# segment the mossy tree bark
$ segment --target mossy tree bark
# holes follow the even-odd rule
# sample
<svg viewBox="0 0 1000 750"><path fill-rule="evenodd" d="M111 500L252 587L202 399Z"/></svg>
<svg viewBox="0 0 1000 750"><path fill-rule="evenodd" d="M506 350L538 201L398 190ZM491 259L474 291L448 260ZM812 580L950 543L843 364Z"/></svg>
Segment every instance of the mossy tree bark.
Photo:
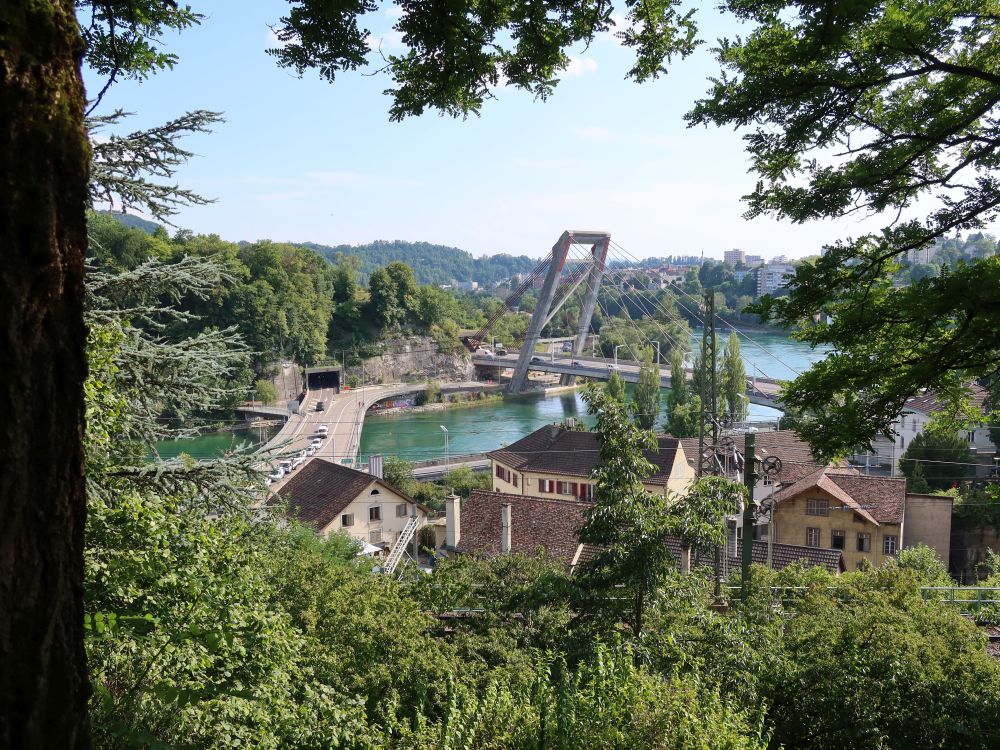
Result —
<svg viewBox="0 0 1000 750"><path fill-rule="evenodd" d="M83 644L83 534L86 509L83 467L83 386L86 373L83 276L86 241L85 215L89 154L83 123L84 94L80 73L82 44L71 0L6 0L0 4L0 334L0 586L0 748L78 748L87 745L86 708L89 691Z"/></svg>

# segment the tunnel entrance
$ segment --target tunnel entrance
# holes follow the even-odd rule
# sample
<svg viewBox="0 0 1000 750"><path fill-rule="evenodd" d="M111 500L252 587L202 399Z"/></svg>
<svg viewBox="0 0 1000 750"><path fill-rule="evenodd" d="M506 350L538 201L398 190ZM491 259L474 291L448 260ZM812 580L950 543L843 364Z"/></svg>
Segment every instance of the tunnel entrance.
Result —
<svg viewBox="0 0 1000 750"><path fill-rule="evenodd" d="M311 391L326 389L334 389L339 394L341 387L341 367L318 367L305 370L307 389Z"/></svg>

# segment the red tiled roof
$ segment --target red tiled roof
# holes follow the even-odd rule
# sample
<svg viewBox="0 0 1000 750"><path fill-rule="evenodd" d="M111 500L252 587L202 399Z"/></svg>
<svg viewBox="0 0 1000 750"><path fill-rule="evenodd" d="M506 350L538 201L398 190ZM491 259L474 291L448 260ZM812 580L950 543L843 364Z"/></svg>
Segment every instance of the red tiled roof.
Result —
<svg viewBox="0 0 1000 750"><path fill-rule="evenodd" d="M567 429L552 425L541 428L506 447L487 453L488 457L520 471L560 474L589 478L593 470L599 463L599 449L595 433ZM675 437L658 436L658 452L648 451L644 455L656 469L646 481L652 484L666 484L670 476L679 442Z"/></svg>
<svg viewBox="0 0 1000 750"><path fill-rule="evenodd" d="M500 540L502 531L501 508L503 504L511 504L511 552L526 554L546 553L568 564L581 564L592 559L601 549L592 545L581 545L578 540L578 532L585 519L584 513L591 504L586 502L532 497L479 490L475 490L461 508L461 534L457 551L492 556L500 554ZM842 553L838 550L775 543L772 550L773 566L779 570L798 561L821 566L832 572L843 571ZM752 550L753 563L764 564L767 560L767 542L755 541ZM664 542L680 565L681 545L677 538L668 537ZM695 561L696 566L714 565L714 555L703 556ZM739 570L740 559L729 557L729 570Z"/></svg>
<svg viewBox="0 0 1000 750"><path fill-rule="evenodd" d="M312 458L303 466L276 492L279 499L288 502L289 509L296 517L321 529L329 525L352 502L376 483L397 493L408 502L415 502L404 493L372 475L320 458ZM275 504L279 500L273 499L270 504Z"/></svg>
<svg viewBox="0 0 1000 750"><path fill-rule="evenodd" d="M935 391L928 390L921 395L909 398L904 405L904 411L915 411L929 415L943 411L945 406ZM970 399L973 407L983 413L987 395L986 389L973 382L966 384L970 391Z"/></svg>
<svg viewBox="0 0 1000 750"><path fill-rule="evenodd" d="M499 554L501 550L501 505L511 504L511 552L533 555L541 550L569 565L575 559L578 546L577 533L584 521L583 513L591 503L551 498L542 498L479 490L474 490L461 508L459 552L474 553L490 556Z"/></svg>
<svg viewBox="0 0 1000 750"><path fill-rule="evenodd" d="M818 488L823 490L876 525L883 523L901 523L903 519L906 479L860 475L856 470L831 467L821 467L798 481L783 488L775 494L774 500L777 504L794 498L807 491Z"/></svg>

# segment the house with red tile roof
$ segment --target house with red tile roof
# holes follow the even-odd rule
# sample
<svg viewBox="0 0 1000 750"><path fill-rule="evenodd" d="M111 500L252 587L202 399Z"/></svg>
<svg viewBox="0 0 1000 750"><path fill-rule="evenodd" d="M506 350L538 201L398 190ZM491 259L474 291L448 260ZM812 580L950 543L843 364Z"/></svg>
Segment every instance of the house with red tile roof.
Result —
<svg viewBox="0 0 1000 750"><path fill-rule="evenodd" d="M773 498L775 541L822 549L834 549L842 552L848 569L855 569L865 561L877 566L894 557L900 549L903 540L906 503L906 479L863 475L851 468L821 467L778 491Z"/></svg>
<svg viewBox="0 0 1000 750"><path fill-rule="evenodd" d="M487 453L490 459L494 490L512 495L530 495L543 498L589 500L593 498L594 486L591 476L600 459L596 434L562 427L558 425L551 425L542 428L506 447ZM655 468L644 484L649 491L664 495L668 491L683 495L694 478L694 471L689 464L680 441L670 436L658 436L658 450L646 452L646 457Z"/></svg>
<svg viewBox="0 0 1000 750"><path fill-rule="evenodd" d="M318 534L325 536L336 531L342 531L360 541L386 549L395 543L412 515L416 515L420 526L426 525L429 509L386 482L380 477L319 458L312 458L293 475L280 489L270 504L287 503L290 514L315 528Z"/></svg>
<svg viewBox="0 0 1000 750"><path fill-rule="evenodd" d="M491 557L503 554L547 555L573 568L591 558L597 550L579 542L578 534L585 521L585 513L592 503L571 498L550 498L475 489L464 503L455 498L449 499L447 515L447 541L445 548L461 554L472 554ZM788 544L774 544L769 554L776 570L798 562L808 565L819 565L834 573L844 571L842 551ZM766 565L769 555L767 542L755 541L752 551L753 562ZM739 548L724 560L725 574L740 570ZM680 565L682 544L676 538L668 537L664 541ZM694 558L693 567L714 566L714 553Z"/></svg>

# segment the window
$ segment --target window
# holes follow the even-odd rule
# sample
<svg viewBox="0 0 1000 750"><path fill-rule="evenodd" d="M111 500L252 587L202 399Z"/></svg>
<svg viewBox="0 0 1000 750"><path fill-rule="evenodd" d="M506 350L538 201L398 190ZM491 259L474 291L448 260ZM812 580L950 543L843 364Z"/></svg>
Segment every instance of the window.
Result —
<svg viewBox="0 0 1000 750"><path fill-rule="evenodd" d="M806 505L806 514L814 516L829 516L830 510L829 501L825 499L809 498Z"/></svg>
<svg viewBox="0 0 1000 750"><path fill-rule="evenodd" d="M557 481L557 494L564 495L576 495L576 485L577 484L563 481Z"/></svg>
<svg viewBox="0 0 1000 750"><path fill-rule="evenodd" d="M370 496L380 495L381 494L379 490L378 489L374 489L370 492Z"/></svg>
<svg viewBox="0 0 1000 750"><path fill-rule="evenodd" d="M354 525L354 514L342 514L342 527L349 527Z"/></svg>
<svg viewBox="0 0 1000 750"><path fill-rule="evenodd" d="M594 496L594 485L590 484L580 484L580 498L584 500L592 500Z"/></svg>
<svg viewBox="0 0 1000 750"><path fill-rule="evenodd" d="M846 533L842 530L831 530L831 546L833 549L844 550L846 547Z"/></svg>
<svg viewBox="0 0 1000 750"><path fill-rule="evenodd" d="M871 533L859 532L857 534L857 552L871 552Z"/></svg>
<svg viewBox="0 0 1000 750"><path fill-rule="evenodd" d="M369 521L381 521L381 510L380 506L373 506L369 508Z"/></svg>
<svg viewBox="0 0 1000 750"><path fill-rule="evenodd" d="M810 527L806 529L806 546L811 547L821 547L821 532L820 528Z"/></svg>
<svg viewBox="0 0 1000 750"><path fill-rule="evenodd" d="M762 482L764 486L771 486L774 484L774 480L772 476L768 475L764 475Z"/></svg>
<svg viewBox="0 0 1000 750"><path fill-rule="evenodd" d="M369 532L369 543L374 544L380 544L382 541L382 533L381 529L376 529Z"/></svg>
<svg viewBox="0 0 1000 750"><path fill-rule="evenodd" d="M898 550L898 537L895 535L888 535L883 538L883 552L887 555L895 555Z"/></svg>
<svg viewBox="0 0 1000 750"><path fill-rule="evenodd" d="M508 469L500 465L495 466L495 476L505 482L511 483L512 479L512 472Z"/></svg>
<svg viewBox="0 0 1000 750"><path fill-rule="evenodd" d="M555 489L555 483L553 480L545 479L539 479L539 491L546 493L554 493Z"/></svg>
<svg viewBox="0 0 1000 750"><path fill-rule="evenodd" d="M515 488L519 487L519 475L517 474L513 474L512 477L512 481L513 485Z"/></svg>
<svg viewBox="0 0 1000 750"><path fill-rule="evenodd" d="M974 443L975 439L975 432L973 431L968 431L967 434L967 438L969 443Z"/></svg>
<svg viewBox="0 0 1000 750"><path fill-rule="evenodd" d="M396 505L396 517L404 517L408 515L408 507L407 503L400 503Z"/></svg>

